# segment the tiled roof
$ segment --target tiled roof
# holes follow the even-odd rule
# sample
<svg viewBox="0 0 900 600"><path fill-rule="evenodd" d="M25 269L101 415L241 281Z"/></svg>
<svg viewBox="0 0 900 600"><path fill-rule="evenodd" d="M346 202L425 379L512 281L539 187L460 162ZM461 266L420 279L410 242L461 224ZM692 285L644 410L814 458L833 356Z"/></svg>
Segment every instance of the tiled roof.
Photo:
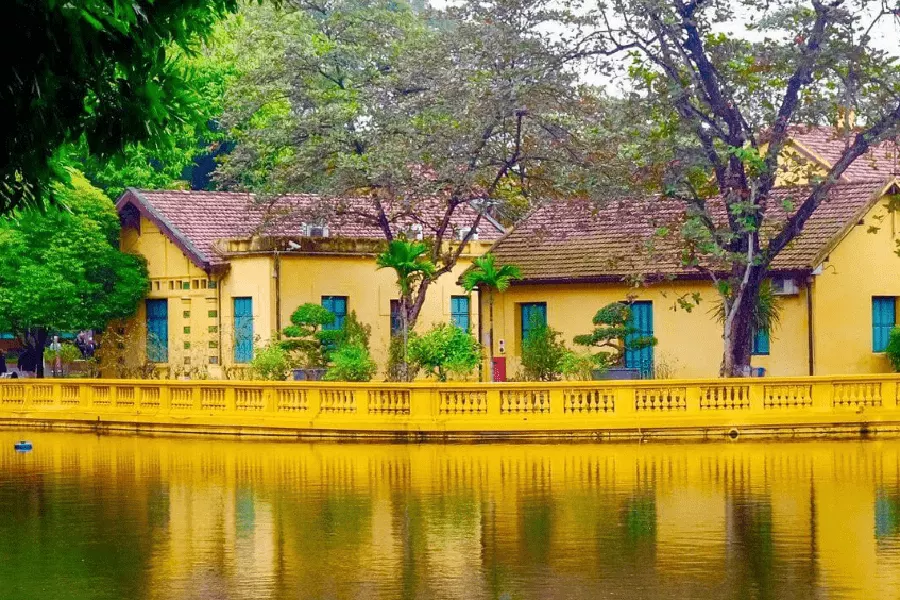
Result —
<svg viewBox="0 0 900 600"><path fill-rule="evenodd" d="M848 135L838 128L797 126L791 128L789 138L794 145L810 159L826 168L833 166L841 157L846 148L853 140L853 133ZM897 140L889 140L881 143L853 162L844 173L842 181L853 182L869 180L885 181L889 178L900 176L900 147Z"/></svg>
<svg viewBox="0 0 900 600"><path fill-rule="evenodd" d="M588 202L551 202L533 212L491 249L501 263L519 265L527 282L608 281L637 276L699 276L699 270L684 266L680 229L684 219L685 205L676 200L656 198L625 199L598 206ZM774 260L771 268L782 271L811 269L876 200L887 184L871 182L838 184L809 220L800 236ZM776 188L767 212L770 218L763 230L772 234L775 223L783 222L785 200L800 200L809 187ZM724 206L720 199L711 199L708 205L720 221L724 221Z"/></svg>
<svg viewBox="0 0 900 600"><path fill-rule="evenodd" d="M199 266L206 268L223 264L226 260L216 251L216 242L220 240L248 237L259 233L300 237L304 235L303 223L327 224L330 237L366 239L384 239L381 229L350 213L353 207L368 207L367 199L343 200L337 205L328 203L313 195L293 195L280 197L269 203L256 203L252 195L243 193L173 190L138 190L129 188L117 202L117 210L122 211L126 205L132 204L159 227ZM400 210L394 211L391 226L395 233L405 230L414 222L419 221L426 237L443 215L443 207L436 205L432 211L417 211L425 216L415 220ZM455 213L451 223L455 232L470 226L478 214L470 205L462 205ZM496 240L504 233L503 229L494 219L482 218L478 230L478 238L482 240Z"/></svg>

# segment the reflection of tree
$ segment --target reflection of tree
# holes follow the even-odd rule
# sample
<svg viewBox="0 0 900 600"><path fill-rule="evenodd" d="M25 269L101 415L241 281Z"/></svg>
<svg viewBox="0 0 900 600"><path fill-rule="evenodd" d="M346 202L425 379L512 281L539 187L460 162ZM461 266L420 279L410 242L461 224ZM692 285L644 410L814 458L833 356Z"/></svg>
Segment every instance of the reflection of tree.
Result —
<svg viewBox="0 0 900 600"><path fill-rule="evenodd" d="M145 502L134 502L132 486L120 494L104 485L62 485L38 477L41 481L31 480L28 486L6 484L0 479L0 540L0 597L19 598L113 599L145 597L148 585L146 563L160 519L148 517L144 510Z"/></svg>
<svg viewBox="0 0 900 600"><path fill-rule="evenodd" d="M598 558L603 567L617 573L645 572L655 564L657 531L657 512L655 490L651 487L638 487L631 496L623 500L615 496L611 496L598 508L602 512L597 524Z"/></svg>
<svg viewBox="0 0 900 600"><path fill-rule="evenodd" d="M746 576L750 580L747 586L758 590L758 599L777 598L775 571L775 553L772 535L772 511L770 499L748 496L736 499L731 506L731 532L736 543L732 545L732 557L746 569Z"/></svg>
<svg viewBox="0 0 900 600"><path fill-rule="evenodd" d="M521 508L521 527L523 547L524 552L529 562L545 565L549 557L552 533L553 519L551 500L547 498L528 498L523 501Z"/></svg>
<svg viewBox="0 0 900 600"><path fill-rule="evenodd" d="M875 534L879 544L889 538L900 538L900 495L896 494L889 494L885 489L880 489L877 494L875 501Z"/></svg>

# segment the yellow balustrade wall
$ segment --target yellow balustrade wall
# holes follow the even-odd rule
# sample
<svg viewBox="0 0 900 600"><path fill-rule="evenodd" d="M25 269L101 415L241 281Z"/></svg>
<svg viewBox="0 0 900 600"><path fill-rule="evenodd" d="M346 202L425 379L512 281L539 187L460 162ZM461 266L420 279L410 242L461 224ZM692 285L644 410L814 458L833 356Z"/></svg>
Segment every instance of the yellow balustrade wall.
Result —
<svg viewBox="0 0 900 600"><path fill-rule="evenodd" d="M655 433L686 436L754 433L838 432L851 433L900 431L899 376L850 376L835 378L785 378L734 380L651 380L628 382L575 382L511 384L369 384L209 381L89 380L0 380L0 421L10 424L32 423L193 431L217 431L229 433L390 434L481 435L534 434L646 435Z"/></svg>

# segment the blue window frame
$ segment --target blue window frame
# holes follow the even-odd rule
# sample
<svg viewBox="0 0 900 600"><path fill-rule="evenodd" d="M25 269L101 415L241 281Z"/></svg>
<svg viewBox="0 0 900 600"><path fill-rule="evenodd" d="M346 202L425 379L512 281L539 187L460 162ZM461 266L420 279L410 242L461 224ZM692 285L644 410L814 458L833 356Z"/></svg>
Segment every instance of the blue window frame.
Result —
<svg viewBox="0 0 900 600"><path fill-rule="evenodd" d="M629 327L634 328L636 332L626 336L626 343L632 339L653 336L653 320L652 301L636 301L629 305L630 312ZM654 359L654 351L653 346L637 349L625 349L625 368L639 369L642 377L650 377L653 371Z"/></svg>
<svg viewBox="0 0 900 600"><path fill-rule="evenodd" d="M392 337L401 335L402 321L400 311L400 301L395 299L390 301L390 333Z"/></svg>
<svg viewBox="0 0 900 600"><path fill-rule="evenodd" d="M147 336L147 360L155 363L168 363L168 301L164 299L146 299Z"/></svg>
<svg viewBox="0 0 900 600"><path fill-rule="evenodd" d="M451 319L453 324L457 327L465 331L470 331L470 300L469 296L451 296Z"/></svg>
<svg viewBox="0 0 900 600"><path fill-rule="evenodd" d="M520 305L521 315L521 339L523 344L527 341L532 330L537 327L546 327L547 323L547 305L543 302L537 302L535 303L523 303Z"/></svg>
<svg viewBox="0 0 900 600"><path fill-rule="evenodd" d="M752 342L752 355L769 355L770 351L770 341L769 332L766 330L759 330L754 332Z"/></svg>
<svg viewBox="0 0 900 600"><path fill-rule="evenodd" d="M896 325L896 297L872 297L872 346L873 352L884 352L887 346L890 332Z"/></svg>
<svg viewBox="0 0 900 600"><path fill-rule="evenodd" d="M235 297L233 300L234 312L234 359L235 363L249 363L253 358L253 341L254 331L252 298L248 297Z"/></svg>
<svg viewBox="0 0 900 600"><path fill-rule="evenodd" d="M322 327L323 330L339 330L343 327L347 313L348 297L344 296L322 296L322 306L335 315L335 321Z"/></svg>

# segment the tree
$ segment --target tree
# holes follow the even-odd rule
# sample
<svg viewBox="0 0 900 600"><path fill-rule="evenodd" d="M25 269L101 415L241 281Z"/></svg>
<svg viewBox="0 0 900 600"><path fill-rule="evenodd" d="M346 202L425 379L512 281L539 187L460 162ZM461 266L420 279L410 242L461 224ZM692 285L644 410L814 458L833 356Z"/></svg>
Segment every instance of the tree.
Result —
<svg viewBox="0 0 900 600"><path fill-rule="evenodd" d="M446 382L449 376L467 377L475 370L481 357L481 349L476 339L469 333L451 323L438 323L422 335L414 334L409 343L409 354L410 360L425 371L426 376L433 377L442 382Z"/></svg>
<svg viewBox="0 0 900 600"><path fill-rule="evenodd" d="M536 316L533 316L531 326L528 337L522 342L522 374L525 379L531 381L554 381L560 379L566 359L571 356L571 352L566 347L560 332L548 326Z"/></svg>
<svg viewBox="0 0 900 600"><path fill-rule="evenodd" d="M595 356L595 364L599 367L605 369L623 364L627 350L638 350L654 346L658 343L656 337L640 335L640 330L631 324L631 309L628 303L622 302L613 302L599 309L592 320L595 327L591 333L576 336L573 340L575 344L582 346L602 349Z"/></svg>
<svg viewBox="0 0 900 600"><path fill-rule="evenodd" d="M572 66L581 54L560 42L547 29L573 18L549 0L516 0L468 1L441 12L417 16L405 2L393 0L330 0L322 3L296 2L283 12L265 6L243 13L245 26L236 33L246 65L238 69L244 74L229 91L224 123L238 144L218 172L223 185L256 191L263 202L287 192L311 192L323 196L318 211L376 226L390 243L416 226L426 241L433 273L416 281L403 308L405 322L414 327L432 283L452 270L489 215L502 216L506 204L530 203L532 198L589 192L596 180L578 137L595 99L591 91L578 85Z"/></svg>
<svg viewBox="0 0 900 600"><path fill-rule="evenodd" d="M435 274L437 268L428 258L428 248L424 243L400 239L395 239L390 242L387 250L376 256L377 269L388 268L393 269L396 273L398 289L400 293L399 304L403 359L403 368L400 374L404 380L409 380L408 357L408 348L410 325L410 312L409 307L412 301L414 287Z"/></svg>
<svg viewBox="0 0 900 600"><path fill-rule="evenodd" d="M494 360L494 292L503 293L508 289L512 281L523 277L521 271L517 266L511 265L497 266L495 256L490 252L475 259L472 267L463 274L461 281L463 288L470 292L475 289L487 289L488 293L489 317L489 328L488 343L490 363L490 381L494 380L493 366Z"/></svg>
<svg viewBox="0 0 900 600"><path fill-rule="evenodd" d="M61 167L68 144L82 144L92 156L111 156L129 143L147 142L150 146L165 145L170 132L195 111L197 100L190 82L191 73L171 57L176 48L189 52L196 41L206 35L221 16L236 9L238 0L105 0L62 2L46 0L12 0L3 3L1 14L8 25L7 40L17 51L5 61L0 80L0 102L6 121L3 149L0 159L0 215L19 207L40 207L60 194L54 181L67 181L67 171Z"/></svg>
<svg viewBox="0 0 900 600"><path fill-rule="evenodd" d="M31 209L0 219L0 312L0 330L15 332L24 346L42 355L49 332L74 332L90 329L103 331L110 320L134 316L139 300L150 290L145 260L141 257L118 250L119 220L112 202L99 190L91 186L79 172L69 172L70 187L57 182L55 192L66 209L51 209L44 213ZM44 374L39 364L39 375Z"/></svg>
<svg viewBox="0 0 900 600"><path fill-rule="evenodd" d="M333 313L319 304L311 303L306 303L297 307L290 317L291 324L282 331L285 337L279 344L282 349L289 353L293 362L306 369L326 368L328 364L328 349L335 343L339 330L324 330L322 326L334 324L336 318Z"/></svg>
<svg viewBox="0 0 900 600"><path fill-rule="evenodd" d="M765 3L747 0L725 3L701 0L611 0L585 19L596 28L597 53L611 57L605 65L612 70L626 57L633 85L630 99L643 110L638 126L652 125L650 135L634 136L640 166L661 165L657 189L687 206L687 221L678 228L688 263L712 278L725 306L723 375L742 377L750 366L753 302L774 258L801 233L807 221L852 162L900 130L900 77L896 57L876 46L878 28L899 14L896 5L862 0L781 0ZM798 188L792 201L783 203L771 200L776 181L790 169L781 158L793 124L830 124L841 106L846 118L840 123L848 134L842 155L822 177L812 177L809 187ZM745 21L748 35L718 33ZM863 127L851 130L846 120L852 108Z"/></svg>

